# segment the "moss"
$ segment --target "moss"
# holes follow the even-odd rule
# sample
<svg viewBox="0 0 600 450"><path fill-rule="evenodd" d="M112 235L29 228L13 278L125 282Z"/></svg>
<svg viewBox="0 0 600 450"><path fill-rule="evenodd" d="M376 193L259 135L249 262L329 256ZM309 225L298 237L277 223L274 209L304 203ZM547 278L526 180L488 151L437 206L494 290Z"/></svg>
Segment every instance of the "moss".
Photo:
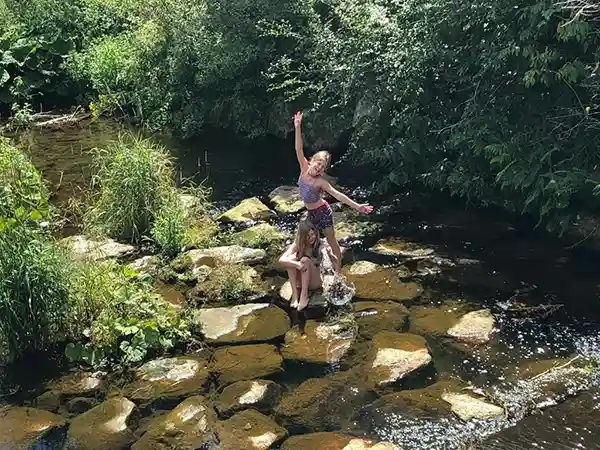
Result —
<svg viewBox="0 0 600 450"><path fill-rule="evenodd" d="M416 257L420 257L430 255L434 253L433 249L421 246L421 245L403 240L398 238L391 238L378 241L372 249L374 252L386 255L395 256Z"/></svg>
<svg viewBox="0 0 600 450"><path fill-rule="evenodd" d="M250 267L239 264L226 264L218 267L218 269L211 271L206 280L198 285L195 292L203 301L213 303L226 302L224 303L236 302L242 298L248 296L252 296L265 291L263 284L256 270Z"/></svg>
<svg viewBox="0 0 600 450"><path fill-rule="evenodd" d="M266 249L284 242L287 237L287 235L277 230L274 226L265 223L254 226L242 231L233 234L227 239L227 243L232 244L237 244L245 247Z"/></svg>
<svg viewBox="0 0 600 450"><path fill-rule="evenodd" d="M427 307L419 306L411 308L410 313L410 331L419 334L429 334L437 336L444 336L448 330L456 324L462 316L468 312L467 307L464 303L457 301L446 301L437 307Z"/></svg>
<svg viewBox="0 0 600 450"><path fill-rule="evenodd" d="M414 300L422 294L423 289L420 284L413 282L404 283L399 281L397 277L392 271L385 269L378 270L362 275L355 275L351 274L349 269L344 268L343 271L349 281L353 283L356 289L356 297L367 300L389 300L401 302Z"/></svg>

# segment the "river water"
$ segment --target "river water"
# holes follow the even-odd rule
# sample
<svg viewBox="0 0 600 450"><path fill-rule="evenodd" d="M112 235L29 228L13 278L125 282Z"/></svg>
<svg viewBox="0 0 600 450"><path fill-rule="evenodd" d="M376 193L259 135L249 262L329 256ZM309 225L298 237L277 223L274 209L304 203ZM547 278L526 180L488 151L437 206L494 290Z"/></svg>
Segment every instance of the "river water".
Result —
<svg viewBox="0 0 600 450"><path fill-rule="evenodd" d="M454 417L422 417L405 410L394 411L383 418L371 416L364 403L348 401L347 407L355 409L348 420L338 422L340 431L397 443L407 449L600 449L600 435L597 425L600 415L600 380L594 368L583 393L530 416L530 398L537 387L513 381L514 369L532 361L579 357L600 360L600 277L596 255L572 250L555 238L531 231L528 223L497 212L466 209L462 203L438 196L404 192L395 198L367 196L365 187L360 187L352 170L343 167L333 172L350 193L372 201L376 209L373 219L382 225L379 233L350 246L349 259L366 260L397 266L399 259L374 254L367 250L381 237L401 237L434 249L438 257L477 261L477 269L449 276L422 276L424 291L420 305L435 307L449 298L460 298L467 302L490 308L494 314L499 330L490 343L467 354L454 351L435 338L427 338L434 357L437 378L458 377L478 388L494 388L508 410L509 420L464 422ZM212 188L216 209L223 209L244 198L255 196L264 197L277 185L295 183L297 169L292 143L273 139L247 142L216 130L184 142L162 137L162 141L172 150L181 177L203 182ZM65 202L79 193L89 177L89 158L85 151L114 139L122 128L111 122L101 122L54 131L34 131L21 139L34 162L53 187L56 202ZM509 308L515 298L527 306L562 305L558 311L549 315L521 316ZM288 384L290 389L314 373L292 377Z"/></svg>

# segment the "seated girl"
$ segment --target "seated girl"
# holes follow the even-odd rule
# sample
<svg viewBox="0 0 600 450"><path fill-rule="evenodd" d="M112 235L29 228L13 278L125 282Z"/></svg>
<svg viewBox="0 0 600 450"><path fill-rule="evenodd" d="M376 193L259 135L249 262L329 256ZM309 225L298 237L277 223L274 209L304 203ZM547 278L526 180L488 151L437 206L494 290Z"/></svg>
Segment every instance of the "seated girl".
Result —
<svg viewBox="0 0 600 450"><path fill-rule="evenodd" d="M337 264L337 259L328 244L320 239L318 229L307 219L300 221L294 243L290 245L280 258L279 261L287 270L292 289L292 294L290 306L300 311L307 307L309 300L309 291L321 288L322 284L321 270L320 266L323 262L323 256L328 257L333 265Z"/></svg>

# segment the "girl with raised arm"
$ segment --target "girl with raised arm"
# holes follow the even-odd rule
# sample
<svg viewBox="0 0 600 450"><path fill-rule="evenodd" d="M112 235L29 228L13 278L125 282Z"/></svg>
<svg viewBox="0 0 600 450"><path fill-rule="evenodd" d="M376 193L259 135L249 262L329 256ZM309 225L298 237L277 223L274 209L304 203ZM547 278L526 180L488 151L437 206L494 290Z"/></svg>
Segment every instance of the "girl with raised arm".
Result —
<svg viewBox="0 0 600 450"><path fill-rule="evenodd" d="M342 258L340 247L335 235L332 209L321 195L323 191L327 192L339 201L363 213L370 214L374 208L368 204L359 204L334 188L323 176L330 163L331 155L325 151L316 152L308 161L303 153L303 143L301 129L302 113L298 112L294 115L295 137L295 149L300 168L300 175L298 181L300 198L304 203L308 211L308 218L314 225L318 231L323 233L332 249L336 259L336 265L335 270L339 272Z"/></svg>

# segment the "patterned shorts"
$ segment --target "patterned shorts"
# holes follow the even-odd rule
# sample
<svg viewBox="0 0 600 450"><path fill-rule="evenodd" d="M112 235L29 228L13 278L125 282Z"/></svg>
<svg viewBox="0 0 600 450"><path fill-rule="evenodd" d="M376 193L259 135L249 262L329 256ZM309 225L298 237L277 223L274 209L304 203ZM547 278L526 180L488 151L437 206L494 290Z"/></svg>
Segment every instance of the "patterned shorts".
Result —
<svg viewBox="0 0 600 450"><path fill-rule="evenodd" d="M312 210L308 210L307 218L311 221L314 226L320 231L333 226L333 213L331 207L326 201L322 206Z"/></svg>

